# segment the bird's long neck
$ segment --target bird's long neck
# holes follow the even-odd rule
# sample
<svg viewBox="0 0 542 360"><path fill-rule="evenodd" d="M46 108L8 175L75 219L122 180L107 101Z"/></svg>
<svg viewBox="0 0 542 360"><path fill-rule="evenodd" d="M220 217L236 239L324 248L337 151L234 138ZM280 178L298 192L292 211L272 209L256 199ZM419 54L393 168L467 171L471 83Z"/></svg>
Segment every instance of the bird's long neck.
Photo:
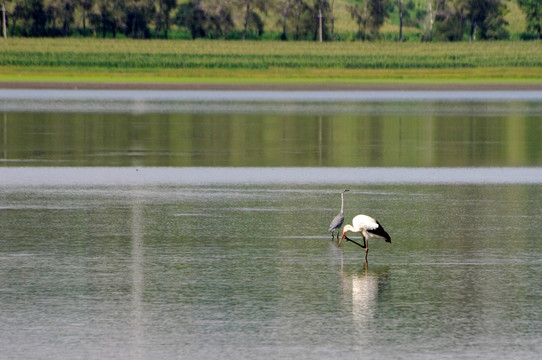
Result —
<svg viewBox="0 0 542 360"><path fill-rule="evenodd" d="M344 193L341 193L341 208L340 212L343 213L344 207Z"/></svg>

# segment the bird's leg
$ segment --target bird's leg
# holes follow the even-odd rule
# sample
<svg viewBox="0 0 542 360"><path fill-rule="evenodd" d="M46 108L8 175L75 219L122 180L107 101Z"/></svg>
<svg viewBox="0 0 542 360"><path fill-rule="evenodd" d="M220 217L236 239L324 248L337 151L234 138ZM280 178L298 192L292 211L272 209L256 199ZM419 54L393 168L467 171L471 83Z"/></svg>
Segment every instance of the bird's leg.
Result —
<svg viewBox="0 0 542 360"><path fill-rule="evenodd" d="M365 259L366 263L368 261L367 259L369 248L368 249L368 245L366 242L365 246L366 244L365 251ZM365 243L365 239L364 237L364 241Z"/></svg>
<svg viewBox="0 0 542 360"><path fill-rule="evenodd" d="M364 241L364 245L362 245L359 243L355 241L350 239L346 236L345 235L345 239L348 241L352 242L357 245L363 248L366 248L365 242L365 238Z"/></svg>

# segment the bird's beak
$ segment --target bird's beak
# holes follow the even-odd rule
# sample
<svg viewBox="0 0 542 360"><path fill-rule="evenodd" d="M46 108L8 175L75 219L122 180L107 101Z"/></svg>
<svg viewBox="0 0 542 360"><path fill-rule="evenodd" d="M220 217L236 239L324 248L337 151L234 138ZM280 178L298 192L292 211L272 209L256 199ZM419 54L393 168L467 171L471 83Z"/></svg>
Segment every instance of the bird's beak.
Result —
<svg viewBox="0 0 542 360"><path fill-rule="evenodd" d="M338 243L338 247L340 247L344 238L345 238L345 234L344 232L341 238Z"/></svg>

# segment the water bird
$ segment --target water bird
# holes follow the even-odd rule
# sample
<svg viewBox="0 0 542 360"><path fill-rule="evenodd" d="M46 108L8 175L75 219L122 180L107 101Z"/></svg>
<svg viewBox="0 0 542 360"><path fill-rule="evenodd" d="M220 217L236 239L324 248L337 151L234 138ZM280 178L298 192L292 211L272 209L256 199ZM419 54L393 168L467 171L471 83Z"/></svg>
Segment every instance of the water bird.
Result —
<svg viewBox="0 0 542 360"><path fill-rule="evenodd" d="M346 189L341 192L341 207L340 211L332 221L329 227L329 232L331 232L332 238L333 240L334 238L333 231L338 230L342 225L344 221L344 193L349 191L350 190ZM337 240L339 240L339 231L337 231Z"/></svg>
<svg viewBox="0 0 542 360"><path fill-rule="evenodd" d="M369 216L360 214L354 217L352 221L352 225L345 225L343 229L342 236L338 244L339 247L343 241L346 237L346 240L352 242L365 249L365 260L367 263L368 247L368 239L383 239L387 242L391 243L391 239L390 235L386 232L380 223L375 219ZM363 238L363 245L360 244L350 239L346 236L347 232L356 232L361 234Z"/></svg>

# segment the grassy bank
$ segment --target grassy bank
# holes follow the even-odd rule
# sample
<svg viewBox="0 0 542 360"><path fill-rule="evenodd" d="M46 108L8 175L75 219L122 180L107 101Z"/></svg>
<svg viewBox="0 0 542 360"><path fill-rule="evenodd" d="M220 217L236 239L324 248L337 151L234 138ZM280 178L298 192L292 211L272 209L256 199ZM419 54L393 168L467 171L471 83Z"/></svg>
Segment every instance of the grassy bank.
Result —
<svg viewBox="0 0 542 360"><path fill-rule="evenodd" d="M10 39L0 41L0 81L78 81L101 82L188 82L229 83L233 82L262 83L299 83L330 82L348 83L377 82L542 82L542 45L538 42L425 43L401 43L383 42L373 43L351 42L324 43L304 42L247 42L209 41L172 41L156 40L150 41L87 39Z"/></svg>

